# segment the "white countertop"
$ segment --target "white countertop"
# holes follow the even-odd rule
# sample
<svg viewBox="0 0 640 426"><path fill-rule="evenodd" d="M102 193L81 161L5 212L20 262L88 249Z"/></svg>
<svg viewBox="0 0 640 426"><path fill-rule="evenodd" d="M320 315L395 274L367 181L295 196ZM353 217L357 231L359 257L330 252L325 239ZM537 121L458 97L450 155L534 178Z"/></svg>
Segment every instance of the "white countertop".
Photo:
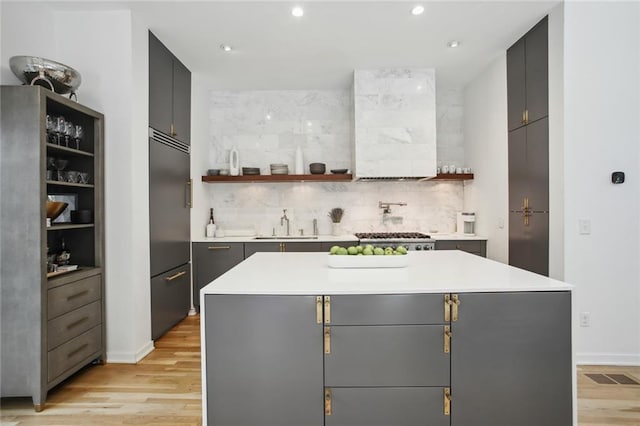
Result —
<svg viewBox="0 0 640 426"><path fill-rule="evenodd" d="M202 289L201 296L207 294L311 295L360 294L438 293L451 292L509 292L532 291L561 291L572 290L573 286L565 283L468 253L455 251L409 252L409 266L404 268L342 269L329 268L327 264L328 253L256 253Z"/></svg>
<svg viewBox="0 0 640 426"><path fill-rule="evenodd" d="M191 242L225 243L232 242L237 242L241 243L248 242L284 242L288 241L295 242L325 242L358 241L358 238L351 234L347 234L338 236L328 235L318 235L317 238L294 238L296 236L280 238L256 239L256 236L241 236L219 237L210 238L202 237L194 239ZM475 236L467 236L455 234L429 234L433 239L438 240L487 240L487 237Z"/></svg>

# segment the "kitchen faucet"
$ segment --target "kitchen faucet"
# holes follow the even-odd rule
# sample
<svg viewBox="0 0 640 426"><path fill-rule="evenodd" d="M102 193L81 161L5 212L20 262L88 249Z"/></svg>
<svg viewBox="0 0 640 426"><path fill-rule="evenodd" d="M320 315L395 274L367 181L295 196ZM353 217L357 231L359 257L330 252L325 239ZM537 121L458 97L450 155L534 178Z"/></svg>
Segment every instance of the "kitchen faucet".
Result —
<svg viewBox="0 0 640 426"><path fill-rule="evenodd" d="M379 208L383 209L383 214L391 214L391 210L390 206L392 205L405 206L408 204L405 202L385 202L379 201Z"/></svg>
<svg viewBox="0 0 640 426"><path fill-rule="evenodd" d="M283 209L283 216L280 218L281 222L281 226L283 226L285 221L286 221L286 235L289 236L290 236L290 223L289 219L286 215L286 209Z"/></svg>

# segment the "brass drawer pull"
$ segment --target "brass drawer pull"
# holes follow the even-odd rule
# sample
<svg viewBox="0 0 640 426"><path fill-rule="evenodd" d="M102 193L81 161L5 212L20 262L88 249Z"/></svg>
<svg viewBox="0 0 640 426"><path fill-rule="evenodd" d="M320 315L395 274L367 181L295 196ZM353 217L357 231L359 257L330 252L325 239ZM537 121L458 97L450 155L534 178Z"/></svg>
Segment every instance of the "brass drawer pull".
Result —
<svg viewBox="0 0 640 426"><path fill-rule="evenodd" d="M186 274L186 271L181 271L169 277L166 277L165 280L168 281L172 281Z"/></svg>
<svg viewBox="0 0 640 426"><path fill-rule="evenodd" d="M332 393L330 388L325 388L324 396L325 404L325 415L329 416L330 415L332 414Z"/></svg>
<svg viewBox="0 0 640 426"><path fill-rule="evenodd" d="M69 324L66 326L67 330L69 330L87 321L89 318L90 317L86 316L82 318L81 319Z"/></svg>
<svg viewBox="0 0 640 426"><path fill-rule="evenodd" d="M331 297L329 296L324 296L324 322L328 325L331 321Z"/></svg>
<svg viewBox="0 0 640 426"><path fill-rule="evenodd" d="M450 326L445 326L444 329L444 353L450 353L451 339L452 334L451 331Z"/></svg>
<svg viewBox="0 0 640 426"><path fill-rule="evenodd" d="M323 301L323 297L321 296L316 296L316 323L321 324L322 322L322 316L323 312L322 311Z"/></svg>
<svg viewBox="0 0 640 426"><path fill-rule="evenodd" d="M85 343L78 348L72 351L67 354L67 358L70 358L80 352L87 348L89 344L87 343Z"/></svg>
<svg viewBox="0 0 640 426"><path fill-rule="evenodd" d="M206 249L211 250L226 250L230 249L230 246L210 246Z"/></svg>
<svg viewBox="0 0 640 426"><path fill-rule="evenodd" d="M444 388L444 415L448 416L450 415L451 405L451 392L450 388L446 387L448 388Z"/></svg>
<svg viewBox="0 0 640 426"><path fill-rule="evenodd" d="M89 292L89 290L85 290L78 293L71 295L67 297L67 301L69 301L85 295Z"/></svg>
<svg viewBox="0 0 640 426"><path fill-rule="evenodd" d="M325 326L324 329L324 353L326 354L330 354L331 352L331 334L330 327Z"/></svg>

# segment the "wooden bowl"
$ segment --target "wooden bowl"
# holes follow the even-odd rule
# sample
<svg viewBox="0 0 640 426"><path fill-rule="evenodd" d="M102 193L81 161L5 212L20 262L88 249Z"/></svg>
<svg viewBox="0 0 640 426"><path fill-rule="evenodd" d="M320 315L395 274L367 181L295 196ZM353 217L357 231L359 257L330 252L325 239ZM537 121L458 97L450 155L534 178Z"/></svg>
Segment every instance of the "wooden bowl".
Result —
<svg viewBox="0 0 640 426"><path fill-rule="evenodd" d="M47 218L49 218L53 221L68 207L68 203L64 202L54 201L47 201L46 208L47 214Z"/></svg>

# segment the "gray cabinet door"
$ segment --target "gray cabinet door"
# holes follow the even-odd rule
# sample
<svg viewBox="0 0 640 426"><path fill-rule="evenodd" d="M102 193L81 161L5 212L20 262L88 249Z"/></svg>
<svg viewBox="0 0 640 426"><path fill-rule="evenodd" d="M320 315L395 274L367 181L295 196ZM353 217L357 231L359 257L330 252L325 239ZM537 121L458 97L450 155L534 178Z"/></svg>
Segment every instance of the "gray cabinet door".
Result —
<svg viewBox="0 0 640 426"><path fill-rule="evenodd" d="M323 399L323 366L322 325L316 322L316 296L260 296L238 295L206 295L204 301L206 380L208 426L258 426L267 425L290 426L322 426L324 422Z"/></svg>
<svg viewBox="0 0 640 426"><path fill-rule="evenodd" d="M318 252L322 251L322 244L319 242L284 242L284 251L289 252Z"/></svg>
<svg viewBox="0 0 640 426"><path fill-rule="evenodd" d="M319 243L321 244L321 250L319 251L324 251L328 252L333 246L339 246L347 248L347 247L352 246L356 246L358 245L358 241L338 241L330 242L327 241Z"/></svg>
<svg viewBox="0 0 640 426"><path fill-rule="evenodd" d="M200 305L199 295L200 289L238 264L244 259L244 243L207 243L193 243L193 254L194 262L193 266L194 276L194 292L193 299L196 306Z"/></svg>
<svg viewBox="0 0 640 426"><path fill-rule="evenodd" d="M335 295L330 298L330 323L324 325L365 325L444 324L444 294L389 294L385 295Z"/></svg>
<svg viewBox="0 0 640 426"><path fill-rule="evenodd" d="M569 292L525 292L519 293L476 293L460 294L459 320L452 323L451 381L452 399L451 426L463 425L486 426L504 425L535 426L544 425L563 426L572 424L571 301Z"/></svg>
<svg viewBox="0 0 640 426"><path fill-rule="evenodd" d="M525 42L524 37L507 50L507 79L508 101L508 130L511 131L524 125L523 120L523 114L526 107L526 85L525 62Z"/></svg>
<svg viewBox="0 0 640 426"><path fill-rule="evenodd" d="M524 199L527 195L528 189L527 141L527 127L522 127L508 133L508 181L509 203L509 211L522 211L524 204Z"/></svg>
<svg viewBox="0 0 640 426"><path fill-rule="evenodd" d="M336 387L360 386L371 387L404 386L449 386L450 355L444 351L444 339L445 325L392 325L390 326L325 326L325 333L330 333L330 339L325 335L325 344L330 341L330 346L325 346L325 386Z"/></svg>
<svg viewBox="0 0 640 426"><path fill-rule="evenodd" d="M524 225L524 217L522 213L514 212L509 212L509 264L513 266L543 275L548 276L549 242L549 213L534 213L530 216L528 225Z"/></svg>
<svg viewBox="0 0 640 426"><path fill-rule="evenodd" d="M257 252L280 252L281 250L280 242L252 242L248 243L244 243L244 257L245 259L249 257L253 254Z"/></svg>
<svg viewBox="0 0 640 426"><path fill-rule="evenodd" d="M481 256L486 257L486 241L482 240L437 240L435 244L435 250L459 250L474 254Z"/></svg>
<svg viewBox="0 0 640 426"><path fill-rule="evenodd" d="M549 155L548 118L544 118L526 126L527 188L527 195L529 199L529 207L534 211L549 211Z"/></svg>
<svg viewBox="0 0 640 426"><path fill-rule="evenodd" d="M190 262L190 209L187 204L189 196L188 185L190 177L190 160L188 154L150 138L149 139L149 164L150 252L151 277L163 273L177 266Z"/></svg>
<svg viewBox="0 0 640 426"><path fill-rule="evenodd" d="M174 129L175 134L173 136L186 144L190 144L190 121L191 103L191 72L176 58L173 59L173 91L172 110Z"/></svg>
<svg viewBox="0 0 640 426"><path fill-rule="evenodd" d="M330 388L331 394L331 414L325 416L325 426L450 426L450 417L444 414L444 389L436 387L409 387L407 388ZM306 425L309 423L300 423Z"/></svg>
<svg viewBox="0 0 640 426"><path fill-rule="evenodd" d="M151 279L151 301L152 339L155 340L188 315L190 304L190 265L187 264L155 277Z"/></svg>
<svg viewBox="0 0 640 426"><path fill-rule="evenodd" d="M173 56L159 40L149 31L149 126L166 134L170 134L170 127L172 122L173 82Z"/></svg>
<svg viewBox="0 0 640 426"><path fill-rule="evenodd" d="M526 108L528 112L528 122L531 123L544 117L548 116L548 24L547 18L543 18L532 30L528 32L525 39L526 93Z"/></svg>

